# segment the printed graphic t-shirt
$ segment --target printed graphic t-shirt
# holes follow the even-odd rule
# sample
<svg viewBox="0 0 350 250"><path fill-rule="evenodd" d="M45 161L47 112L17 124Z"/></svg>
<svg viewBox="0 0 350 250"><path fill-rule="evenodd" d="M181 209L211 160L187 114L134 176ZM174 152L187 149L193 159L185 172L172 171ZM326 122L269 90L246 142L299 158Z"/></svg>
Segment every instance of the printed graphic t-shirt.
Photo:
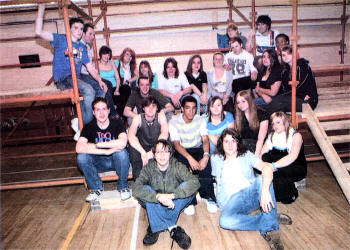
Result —
<svg viewBox="0 0 350 250"><path fill-rule="evenodd" d="M90 123L85 126L82 131L81 136L87 138L89 143L107 142L109 141L118 139L119 134L124 132L125 133L126 131L124 126L122 122L118 119L114 119L110 120L110 124L109 125L106 129L102 129L98 127L96 119L93 119Z"/></svg>

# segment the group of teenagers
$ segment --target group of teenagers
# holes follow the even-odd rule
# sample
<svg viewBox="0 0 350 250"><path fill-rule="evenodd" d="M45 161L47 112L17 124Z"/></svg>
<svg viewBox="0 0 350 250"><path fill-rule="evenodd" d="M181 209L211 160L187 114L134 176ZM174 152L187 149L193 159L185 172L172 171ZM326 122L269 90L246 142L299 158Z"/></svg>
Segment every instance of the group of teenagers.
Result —
<svg viewBox="0 0 350 250"><path fill-rule="evenodd" d="M160 232L168 230L172 239L183 249L190 248L191 240L183 228L176 224L181 211L190 216L195 214L197 190L206 203L208 212L215 213L220 209L220 227L230 230L258 230L272 249L284 249L279 234L279 224L292 224L291 218L287 215L277 213L277 202L288 204L297 200L298 193L295 183L306 178L307 168L301 134L293 129L285 112L289 108L291 89L288 82L291 78L292 47L283 47L279 52L275 47L275 32L271 35L271 21L268 16L258 16L256 38L258 52L266 45L257 42L267 35L270 48L262 50L262 57L253 58L251 54L242 48L251 46L251 37L244 43L236 26L229 25L226 37L218 39L219 45L229 42L230 52L225 55L219 51L213 55L213 69L206 74L203 70L203 61L199 55L192 56L184 73L180 74L176 60L171 57L165 60L163 72L158 75L153 72L148 61L141 61L137 70L135 52L130 48L124 49L119 60L112 60L112 50L106 46L101 47L99 53L99 73L93 65L90 45L95 36L92 24L84 24L81 19L71 18L70 23L79 89L84 98L82 107L84 126L77 140L76 148L78 165L85 177L91 191L85 200L89 202L99 199L104 189L99 173L114 169L119 177L117 187L123 201L133 196L147 209L149 224L143 243L149 246L157 241ZM67 44L65 35L43 31L43 18L46 4L40 4L35 29L37 35L51 42L54 49L53 72L55 84L61 89L72 88L71 68L66 54ZM307 102L315 109L317 103L317 92L314 77L306 60L298 59L297 109L301 110L301 104ZM128 183L129 164L131 164L134 181L131 193Z"/></svg>

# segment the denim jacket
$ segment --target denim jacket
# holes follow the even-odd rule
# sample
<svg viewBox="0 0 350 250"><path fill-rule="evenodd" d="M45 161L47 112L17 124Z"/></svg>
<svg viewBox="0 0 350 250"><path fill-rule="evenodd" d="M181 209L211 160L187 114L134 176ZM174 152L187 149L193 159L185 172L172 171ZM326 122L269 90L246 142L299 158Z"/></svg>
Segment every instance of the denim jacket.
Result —
<svg viewBox="0 0 350 250"><path fill-rule="evenodd" d="M212 170L212 175L216 177L217 187L216 197L218 205L222 209L230 198L227 194L226 190L223 189L221 178L222 178L222 173L224 165L224 157L220 155L216 154L211 158ZM249 151L238 157L240 163L240 167L243 175L251 184L255 181L255 177L253 169L261 160L251 152Z"/></svg>

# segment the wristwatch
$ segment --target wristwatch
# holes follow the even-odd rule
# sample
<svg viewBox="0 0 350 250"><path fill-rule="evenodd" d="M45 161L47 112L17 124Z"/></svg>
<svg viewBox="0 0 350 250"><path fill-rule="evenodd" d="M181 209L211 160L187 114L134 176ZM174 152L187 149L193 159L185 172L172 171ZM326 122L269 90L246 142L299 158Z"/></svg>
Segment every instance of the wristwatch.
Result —
<svg viewBox="0 0 350 250"><path fill-rule="evenodd" d="M203 156L207 156L210 157L210 156L209 152L204 152Z"/></svg>

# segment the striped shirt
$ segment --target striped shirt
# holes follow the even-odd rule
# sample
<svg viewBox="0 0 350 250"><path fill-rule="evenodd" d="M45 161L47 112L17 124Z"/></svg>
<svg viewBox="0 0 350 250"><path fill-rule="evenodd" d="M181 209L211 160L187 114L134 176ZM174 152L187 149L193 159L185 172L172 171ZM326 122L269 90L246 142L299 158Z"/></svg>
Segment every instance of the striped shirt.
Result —
<svg viewBox="0 0 350 250"><path fill-rule="evenodd" d="M193 119L190 123L186 123L183 118L183 114L181 113L172 117L169 123L169 130L171 141L180 141L180 144L185 148L197 148L201 147L202 143L202 136L207 136L208 134L206 122L205 118L202 117L196 114Z"/></svg>

